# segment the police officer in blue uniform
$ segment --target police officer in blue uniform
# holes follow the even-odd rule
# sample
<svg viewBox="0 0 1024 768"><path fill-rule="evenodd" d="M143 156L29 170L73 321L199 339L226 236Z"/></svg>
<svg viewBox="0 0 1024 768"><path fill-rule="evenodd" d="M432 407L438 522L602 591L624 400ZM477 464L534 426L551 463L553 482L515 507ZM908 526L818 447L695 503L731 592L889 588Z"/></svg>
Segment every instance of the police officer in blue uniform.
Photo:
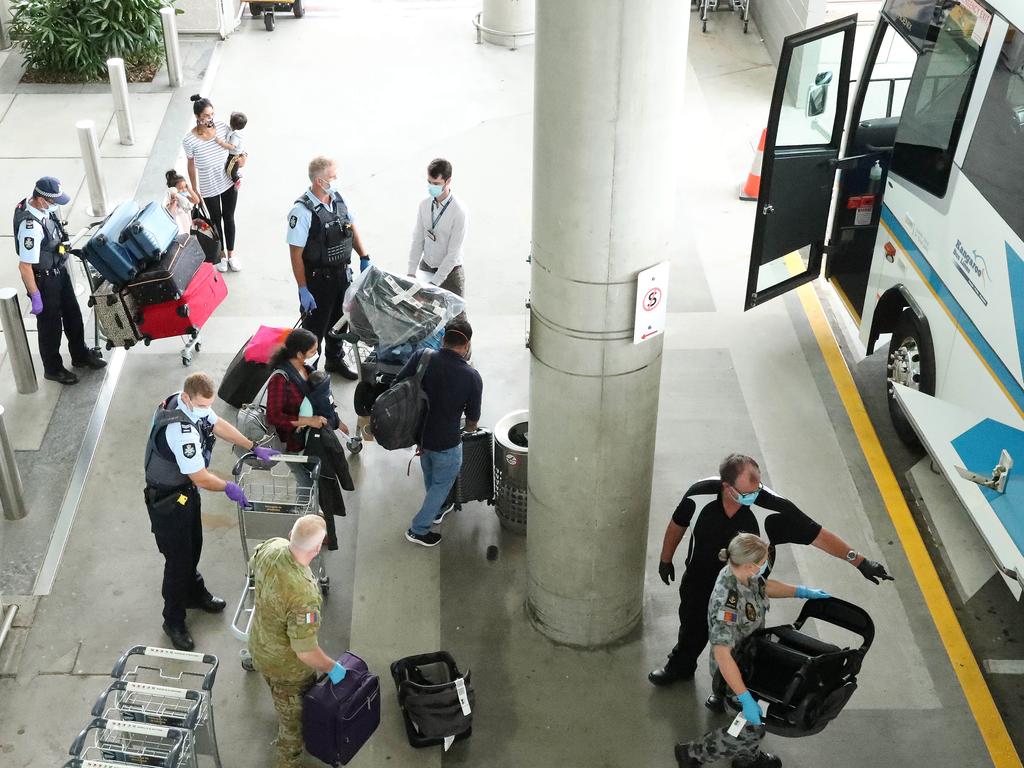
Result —
<svg viewBox="0 0 1024 768"><path fill-rule="evenodd" d="M353 250L359 255L361 271L369 266L369 255L364 248L348 207L333 185L337 179L336 163L329 158L320 156L310 162L308 172L311 186L295 203L289 214L287 238L293 272L298 286L299 301L303 315L302 326L315 334L321 344L326 334L325 371L338 373L346 379L354 380L358 375L344 363L342 343L327 332L342 318L344 294L351 281L350 259Z"/></svg>
<svg viewBox="0 0 1024 768"><path fill-rule="evenodd" d="M200 559L203 542L199 488L225 493L232 501L243 505L248 503L242 489L233 482L223 480L208 470L216 437L220 437L255 454L260 461L267 461L279 451L257 446L229 423L218 418L211 408L215 391L212 380L206 373L194 373L185 380L183 390L168 397L156 409L145 452L145 501L158 547L165 560L162 586L164 631L178 650L193 650L194 643L185 622L186 608L197 608L213 613L222 611L227 603L211 594L197 568Z"/></svg>
<svg viewBox="0 0 1024 768"><path fill-rule="evenodd" d="M69 385L77 383L78 377L64 367L60 352L62 328L66 334L73 368L101 369L107 365L98 352L86 347L83 321L68 268L69 240L59 216L59 206L68 204L70 197L61 188L59 180L53 177L44 177L38 180L31 196L20 201L14 212L15 249L19 259L19 269L31 303L31 313L37 316L38 345L46 379Z"/></svg>

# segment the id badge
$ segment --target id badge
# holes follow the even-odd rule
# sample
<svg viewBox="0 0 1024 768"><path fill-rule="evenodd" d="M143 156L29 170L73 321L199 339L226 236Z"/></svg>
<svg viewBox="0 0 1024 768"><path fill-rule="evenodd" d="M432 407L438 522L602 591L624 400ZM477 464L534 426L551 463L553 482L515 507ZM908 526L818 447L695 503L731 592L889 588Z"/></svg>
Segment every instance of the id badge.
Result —
<svg viewBox="0 0 1024 768"><path fill-rule="evenodd" d="M58 246L58 253L62 255L66 253L66 249L64 245L62 244Z"/></svg>
<svg viewBox="0 0 1024 768"><path fill-rule="evenodd" d="M747 721L742 712L739 712L727 730L727 734L735 738L739 736L747 722Z"/></svg>
<svg viewBox="0 0 1024 768"><path fill-rule="evenodd" d="M436 235L432 229L427 229L426 232L426 236L432 240L432 241L436 242Z"/></svg>

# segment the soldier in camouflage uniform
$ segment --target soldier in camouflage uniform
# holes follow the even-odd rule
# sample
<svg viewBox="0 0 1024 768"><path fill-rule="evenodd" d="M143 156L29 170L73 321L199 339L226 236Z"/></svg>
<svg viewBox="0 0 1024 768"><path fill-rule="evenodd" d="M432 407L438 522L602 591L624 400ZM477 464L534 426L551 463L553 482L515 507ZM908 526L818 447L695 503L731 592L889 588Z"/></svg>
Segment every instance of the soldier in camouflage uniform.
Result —
<svg viewBox="0 0 1024 768"><path fill-rule="evenodd" d="M791 585L763 577L768 563L768 543L754 534L740 533L732 539L727 550L722 550L718 556L726 564L717 578L708 607L709 640L711 645L710 668L713 680L719 670L743 710L731 726L712 730L696 741L676 744L675 754L679 768L692 768L724 758L733 758L732 768L781 768L781 759L759 749L765 733L759 706L745 686L733 653L741 642L763 626L769 607L769 598L792 597L815 599L829 597L824 591Z"/></svg>
<svg viewBox="0 0 1024 768"><path fill-rule="evenodd" d="M249 564L255 583L254 615L249 636L249 648L254 666L264 677L269 686L279 722L275 768L299 768L304 745L302 734L302 695L314 684L318 672L328 674L335 683L344 677L344 669L320 649L317 636L320 624L322 597L308 564L318 555L326 533L325 520L318 515L306 515L296 521L288 540L277 538L267 540L256 548Z"/></svg>

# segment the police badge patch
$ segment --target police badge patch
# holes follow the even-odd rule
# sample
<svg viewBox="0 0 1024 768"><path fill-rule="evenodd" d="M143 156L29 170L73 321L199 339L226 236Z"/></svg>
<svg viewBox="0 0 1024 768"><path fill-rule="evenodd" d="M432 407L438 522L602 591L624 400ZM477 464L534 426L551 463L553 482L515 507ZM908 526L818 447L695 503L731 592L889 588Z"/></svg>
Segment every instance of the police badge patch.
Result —
<svg viewBox="0 0 1024 768"><path fill-rule="evenodd" d="M297 216L293 214L289 218L289 227L293 229L296 227L297 223Z"/></svg>
<svg viewBox="0 0 1024 768"><path fill-rule="evenodd" d="M745 606L745 610L746 618L750 621L754 621L757 619L757 615L756 610L753 604L748 601Z"/></svg>
<svg viewBox="0 0 1024 768"><path fill-rule="evenodd" d="M24 227L27 231L34 228L34 222L31 220L26 220L24 223Z"/></svg>
<svg viewBox="0 0 1024 768"><path fill-rule="evenodd" d="M193 443L185 443L182 447L182 451L184 456L189 459L194 458L196 454L196 445Z"/></svg>
<svg viewBox="0 0 1024 768"><path fill-rule="evenodd" d="M23 245L25 249L32 250L35 244L34 242L34 238L26 236L23 240Z"/></svg>

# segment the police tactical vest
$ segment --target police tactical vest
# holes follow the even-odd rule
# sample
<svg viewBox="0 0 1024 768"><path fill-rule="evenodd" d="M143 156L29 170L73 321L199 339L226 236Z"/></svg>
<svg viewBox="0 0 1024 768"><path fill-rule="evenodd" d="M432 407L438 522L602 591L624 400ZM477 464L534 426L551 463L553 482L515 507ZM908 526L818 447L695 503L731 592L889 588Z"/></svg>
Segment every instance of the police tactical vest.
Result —
<svg viewBox="0 0 1024 768"><path fill-rule="evenodd" d="M31 234L25 233L24 238L34 237L39 238L40 255L39 263L32 268L39 270L48 270L63 266L67 259L67 254L62 252L63 244L68 238L58 218L53 214L47 213L41 222L29 211L27 199L23 199L15 208L13 222L16 253L20 256L21 246L26 245L31 249L34 244L23 243L21 239L17 237L19 228L23 222L28 221L32 224Z"/></svg>
<svg viewBox="0 0 1024 768"><path fill-rule="evenodd" d="M303 251L303 260L306 266L311 267L338 266L345 267L349 266L353 244L353 234L347 206L339 194L334 193L331 209L319 202L314 204L307 194L295 201L308 209L312 214L307 241Z"/></svg>
<svg viewBox="0 0 1024 768"><path fill-rule="evenodd" d="M209 466L215 441L213 427L207 419L202 419L197 423L193 423L178 407L178 398L181 393L175 393L162 402L156 409L145 453L145 475L147 485L161 489L172 489L191 484L190 478L181 472L171 449L166 440L165 431L170 424L179 423L197 432L205 466Z"/></svg>

